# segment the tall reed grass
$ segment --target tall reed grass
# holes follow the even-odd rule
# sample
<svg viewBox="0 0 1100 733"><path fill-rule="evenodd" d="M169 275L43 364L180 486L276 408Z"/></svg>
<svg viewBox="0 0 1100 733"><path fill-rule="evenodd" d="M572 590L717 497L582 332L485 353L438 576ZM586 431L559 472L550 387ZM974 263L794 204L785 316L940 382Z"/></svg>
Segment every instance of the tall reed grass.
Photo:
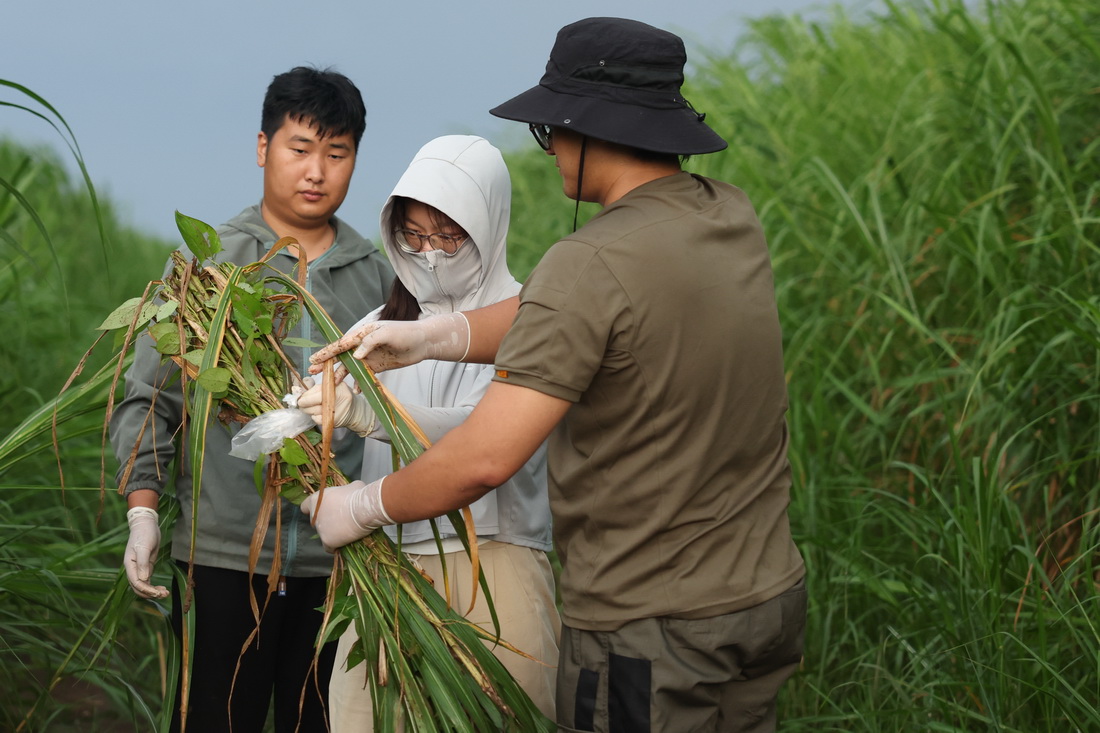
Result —
<svg viewBox="0 0 1100 733"><path fill-rule="evenodd" d="M94 198L89 182L71 183L56 155L39 148L30 149L0 140L0 322L0 511L4 517L0 543L0 684L6 692L0 706L0 730L67 731L99 729L151 720L164 685L165 626L153 608L113 607L105 601L119 582L119 554L126 539L122 502L103 501L99 490L101 469L112 475L114 467L101 464L101 427L108 386L94 379L55 406L54 400L106 311L158 275L172 246L124 227L111 204ZM37 100L4 83L4 89L32 107L41 108ZM98 364L87 364L85 378L95 374ZM55 453L53 439L55 425L60 451ZM52 118L59 129L67 130L59 116ZM23 723L32 708L36 716Z"/></svg>

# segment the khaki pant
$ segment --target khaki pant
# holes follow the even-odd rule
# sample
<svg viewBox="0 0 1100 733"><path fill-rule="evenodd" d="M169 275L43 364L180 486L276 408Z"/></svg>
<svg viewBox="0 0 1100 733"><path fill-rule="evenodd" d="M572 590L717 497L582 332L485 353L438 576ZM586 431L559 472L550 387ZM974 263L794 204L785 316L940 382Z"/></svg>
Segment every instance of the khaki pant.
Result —
<svg viewBox="0 0 1100 733"><path fill-rule="evenodd" d="M802 580L777 597L746 610L707 619L648 618L631 622L610 633L563 628L558 683L557 719L560 731L655 733L762 733L776 731L776 697L781 686L797 668L802 656L807 594Z"/></svg>
<svg viewBox="0 0 1100 733"><path fill-rule="evenodd" d="M487 542L479 546L479 557L499 620L501 637L519 649L541 661L532 661L500 646L494 648L495 655L544 714L553 719L560 621L556 605L553 573L545 552L502 542ZM348 671L345 664L349 650L356 639L354 627L350 627L340 639L329 689L330 718L333 733L362 733L374 730L370 690L365 688L366 672L362 663ZM471 591L471 566L464 551L446 554L453 607L463 613L469 607ZM434 581L437 591L443 593L440 558L436 555L422 555L415 558ZM490 631L494 628L480 587L477 602L466 618Z"/></svg>

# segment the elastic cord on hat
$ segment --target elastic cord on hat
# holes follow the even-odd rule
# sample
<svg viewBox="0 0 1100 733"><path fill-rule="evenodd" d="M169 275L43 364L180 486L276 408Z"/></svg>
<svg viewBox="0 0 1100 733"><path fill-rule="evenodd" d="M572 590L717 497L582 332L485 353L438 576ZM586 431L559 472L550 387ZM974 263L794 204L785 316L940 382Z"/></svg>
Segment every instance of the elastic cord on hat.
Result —
<svg viewBox="0 0 1100 733"><path fill-rule="evenodd" d="M706 113L699 113L690 102L690 101L683 97L681 97L686 106L697 116L698 121L702 122L705 121Z"/></svg>
<svg viewBox="0 0 1100 733"><path fill-rule="evenodd" d="M575 211L573 223L573 232L576 232L579 212L579 206L581 199L584 166L588 136L584 135L582 139L578 172L577 190L576 194Z"/></svg>

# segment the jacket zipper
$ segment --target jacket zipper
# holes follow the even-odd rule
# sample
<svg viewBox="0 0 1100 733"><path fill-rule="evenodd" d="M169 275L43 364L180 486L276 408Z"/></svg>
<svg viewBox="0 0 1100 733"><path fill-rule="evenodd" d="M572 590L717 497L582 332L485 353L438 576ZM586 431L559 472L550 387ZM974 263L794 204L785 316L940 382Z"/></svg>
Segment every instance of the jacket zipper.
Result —
<svg viewBox="0 0 1100 733"><path fill-rule="evenodd" d="M287 536L286 549L283 562L283 573L291 572L297 555L298 547L298 532L301 519L301 512L292 511L287 527ZM300 332L304 338L312 340L312 320L307 311L303 310L300 322ZM314 265L332 251L336 245L335 241L332 247L317 260L311 262L307 265L304 289L312 294L311 286L312 282L311 276ZM301 350L300 366L308 365L309 348L304 345ZM279 595L286 595L285 582L280 584Z"/></svg>
<svg viewBox="0 0 1100 733"><path fill-rule="evenodd" d="M436 267L431 261L426 262L428 269L436 283L438 291L447 297L451 312L455 312L455 302L453 296L450 295L444 287L439 278L436 272Z"/></svg>

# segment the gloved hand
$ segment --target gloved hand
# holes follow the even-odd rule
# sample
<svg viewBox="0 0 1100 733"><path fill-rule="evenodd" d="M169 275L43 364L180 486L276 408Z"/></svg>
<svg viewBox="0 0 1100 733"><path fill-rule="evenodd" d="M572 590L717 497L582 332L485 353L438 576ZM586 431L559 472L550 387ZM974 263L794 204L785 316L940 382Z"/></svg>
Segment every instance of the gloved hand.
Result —
<svg viewBox="0 0 1100 733"><path fill-rule="evenodd" d="M411 365L427 359L450 361L462 361L468 353L470 342L469 324L463 312L436 315L415 321L377 321L366 324L320 350L311 357L310 373L319 373L323 362L354 347L354 358L365 361L372 370L378 372Z"/></svg>
<svg viewBox="0 0 1100 733"><path fill-rule="evenodd" d="M130 534L124 554L124 568L130 585L136 595L145 598L165 598L170 594L165 586L154 586L149 583L157 555L159 551L160 533L157 511L148 507L137 506L129 509L126 516L130 530Z"/></svg>
<svg viewBox="0 0 1100 733"><path fill-rule="evenodd" d="M319 493L313 493L300 506L301 511L309 516L320 537L325 548L331 552L338 548L362 538L382 526L394 524L382 505L381 490L384 477L369 484L359 481L344 485L331 486L324 489L324 496L319 512L313 516Z"/></svg>
<svg viewBox="0 0 1100 733"><path fill-rule="evenodd" d="M363 394L355 394L345 383L341 382L335 386L334 427L347 427L363 437L368 437L376 429L376 416ZM297 407L310 415L319 427L322 423L322 384L312 384L313 380L306 378L303 382L306 390L297 396Z"/></svg>

